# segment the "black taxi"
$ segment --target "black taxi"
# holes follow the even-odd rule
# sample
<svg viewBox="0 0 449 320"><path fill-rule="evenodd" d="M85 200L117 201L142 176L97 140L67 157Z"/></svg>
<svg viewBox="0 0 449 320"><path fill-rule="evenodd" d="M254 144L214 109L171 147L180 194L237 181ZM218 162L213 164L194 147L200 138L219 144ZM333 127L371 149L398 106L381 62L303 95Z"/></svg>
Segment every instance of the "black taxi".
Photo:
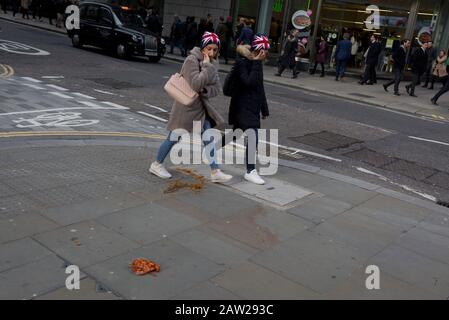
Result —
<svg viewBox="0 0 449 320"><path fill-rule="evenodd" d="M93 2L84 2L79 6L80 18L80 22L79 29L68 30L68 34L71 39L74 47L80 48L84 45L89 45L99 47L110 50L116 54L119 58L126 58L130 56L147 56L151 62L158 62L165 53L165 43L164 39L148 30L142 18L134 11L126 7Z"/></svg>

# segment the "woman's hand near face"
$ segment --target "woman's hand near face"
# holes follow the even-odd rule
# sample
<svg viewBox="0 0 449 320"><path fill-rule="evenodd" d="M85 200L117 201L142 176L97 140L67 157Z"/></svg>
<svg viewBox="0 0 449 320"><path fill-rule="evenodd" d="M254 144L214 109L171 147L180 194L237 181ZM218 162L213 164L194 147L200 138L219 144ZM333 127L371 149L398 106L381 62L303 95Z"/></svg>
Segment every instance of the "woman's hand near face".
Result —
<svg viewBox="0 0 449 320"><path fill-rule="evenodd" d="M204 53L203 52L204 58L203 62L206 63L210 63L210 58L208 54Z"/></svg>

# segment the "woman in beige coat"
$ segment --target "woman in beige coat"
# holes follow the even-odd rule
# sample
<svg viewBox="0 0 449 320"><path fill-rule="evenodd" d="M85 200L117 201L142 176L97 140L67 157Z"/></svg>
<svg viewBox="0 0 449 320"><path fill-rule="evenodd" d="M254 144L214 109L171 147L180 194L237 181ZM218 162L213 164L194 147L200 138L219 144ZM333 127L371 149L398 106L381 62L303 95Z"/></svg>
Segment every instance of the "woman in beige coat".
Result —
<svg viewBox="0 0 449 320"><path fill-rule="evenodd" d="M431 80L431 85L428 89L434 89L434 85L436 79L444 84L447 80L448 82L448 73L446 67L446 65L448 57L445 51L441 50L439 55L437 58L433 72L433 76Z"/></svg>
<svg viewBox="0 0 449 320"><path fill-rule="evenodd" d="M184 63L180 72L183 77L189 84L191 88L199 94L199 98L190 106L186 106L175 101L170 116L167 128L170 132L165 140L160 147L156 161L151 164L150 172L159 177L165 179L171 178L171 174L167 171L163 165L164 160L170 152L172 148L178 141L172 141L170 138L174 129L183 129L191 133L193 132L194 121L200 121L202 125L203 131L223 125L224 121L220 114L210 103L209 99L218 95L221 87L218 74L218 54L220 46L220 41L217 35L213 33L207 32L202 36L201 47L193 48ZM210 165L212 170L211 175L212 182L221 183L227 182L231 180L232 176L226 174L221 171L216 163L215 148L212 148ZM213 143L213 139L203 143L206 145Z"/></svg>

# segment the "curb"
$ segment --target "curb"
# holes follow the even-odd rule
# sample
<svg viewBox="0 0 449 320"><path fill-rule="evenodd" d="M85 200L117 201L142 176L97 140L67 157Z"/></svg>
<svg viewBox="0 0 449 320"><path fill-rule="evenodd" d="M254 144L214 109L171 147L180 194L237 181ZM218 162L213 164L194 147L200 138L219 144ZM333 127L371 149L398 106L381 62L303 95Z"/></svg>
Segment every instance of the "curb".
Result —
<svg viewBox="0 0 449 320"><path fill-rule="evenodd" d="M30 137L4 138L0 139L0 150L3 143L6 149L9 147L17 148L36 147L49 147L76 146L119 146L155 148L159 146L160 140L152 141L153 139L142 137L120 137L119 139L106 136L84 136L75 134L69 139L58 136L45 136L35 137L30 140ZM440 213L449 215L449 209L436 203L393 190L359 179L329 171L316 166L307 165L298 161L294 161L279 159L279 166L302 171L345 183L370 191L383 195ZM12 140L16 143L11 144Z"/></svg>

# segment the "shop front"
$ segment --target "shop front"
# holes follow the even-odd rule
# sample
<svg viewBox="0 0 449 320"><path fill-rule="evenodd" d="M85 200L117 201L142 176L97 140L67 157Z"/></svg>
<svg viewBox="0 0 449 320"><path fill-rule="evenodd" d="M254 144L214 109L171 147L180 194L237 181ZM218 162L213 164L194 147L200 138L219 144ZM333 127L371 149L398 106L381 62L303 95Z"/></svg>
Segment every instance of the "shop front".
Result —
<svg viewBox="0 0 449 320"><path fill-rule="evenodd" d="M289 30L297 26L292 19L299 11L308 13L311 23L300 27L301 37L309 39L309 49L317 36L323 35L330 45L328 62L331 62L331 53L338 40L342 38L344 33L349 33L354 44L352 66L357 68L362 65L363 55L369 45L369 39L372 34L376 34L381 40L384 49L379 64L379 69L389 72L392 68L390 58L393 49L401 39L413 39L414 46L419 46L419 42L425 39L432 39L437 48L448 50L449 44L449 1L439 0L368 0L307 0L277 0L264 4L270 6L271 14L266 17L257 15L261 12L261 6L265 1L239 0L245 2L249 5L245 12L252 13L251 18L256 26L261 25L269 27L256 31L268 33L272 44L272 50L274 54L278 54L282 51L281 45ZM366 9L370 4L379 7L379 28L372 29L368 28L365 22L372 12L367 13ZM260 19L266 19L265 23L260 23Z"/></svg>

